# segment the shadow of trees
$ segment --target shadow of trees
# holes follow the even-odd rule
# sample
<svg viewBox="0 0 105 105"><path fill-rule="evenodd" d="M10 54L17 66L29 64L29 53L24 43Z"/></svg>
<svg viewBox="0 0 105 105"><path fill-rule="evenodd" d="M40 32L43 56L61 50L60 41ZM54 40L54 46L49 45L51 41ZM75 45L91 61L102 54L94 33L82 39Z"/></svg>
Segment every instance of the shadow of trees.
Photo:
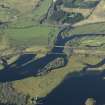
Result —
<svg viewBox="0 0 105 105"><path fill-rule="evenodd" d="M33 76L37 76L37 75L41 69L43 69L47 64L60 57L63 58L64 58L65 64L66 66L67 62L67 61L65 57L66 56L60 55L59 56L55 54L49 54L41 58L37 59L35 59L35 55L33 54L24 54L26 55L22 55L18 58L19 59L7 67L0 71L0 82L7 82L11 81L18 80L28 77ZM53 69L52 67L51 69Z"/></svg>

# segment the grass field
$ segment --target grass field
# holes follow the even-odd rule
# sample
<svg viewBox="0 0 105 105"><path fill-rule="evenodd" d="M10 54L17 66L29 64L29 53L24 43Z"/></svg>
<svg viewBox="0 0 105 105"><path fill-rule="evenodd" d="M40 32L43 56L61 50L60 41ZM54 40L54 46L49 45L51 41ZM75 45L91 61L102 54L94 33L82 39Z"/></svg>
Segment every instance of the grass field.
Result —
<svg viewBox="0 0 105 105"><path fill-rule="evenodd" d="M89 45L92 46L90 45L95 46L100 46L100 45L105 43L105 37L96 37L94 38L82 40L80 41L80 45Z"/></svg>
<svg viewBox="0 0 105 105"><path fill-rule="evenodd" d="M29 45L42 46L47 46L48 42L48 36L50 36L51 34L53 40L56 36L58 31L58 28L43 26L37 26L35 27L28 28L22 29L13 29L9 28L6 30L5 31L6 36L7 34L7 38L9 38L10 42L15 45L24 45L31 46Z"/></svg>
<svg viewBox="0 0 105 105"><path fill-rule="evenodd" d="M51 2L53 1L51 0L45 0L41 2L39 7L37 7L37 8L32 10L28 13L23 14L18 17L17 21L13 22L14 23L10 25L12 26L19 27L23 27L32 25L37 24L42 17L46 14Z"/></svg>
<svg viewBox="0 0 105 105"><path fill-rule="evenodd" d="M100 49L101 51L101 48L105 47L105 37L100 35L99 36L95 36L91 37L93 36L89 37L84 37L77 40L74 40L71 42L66 43L69 45L69 44L76 47L80 47L93 46L97 46L99 50ZM103 48L103 50L104 50L104 49Z"/></svg>
<svg viewBox="0 0 105 105"><path fill-rule="evenodd" d="M12 1L8 0L2 0L1 2L8 6L9 6L16 9L22 13L30 12L31 11L33 7L35 7L40 0L30 0L30 3L29 0L20 0L22 1L18 0L10 0Z"/></svg>
<svg viewBox="0 0 105 105"><path fill-rule="evenodd" d="M40 6L37 10L33 11L33 16L34 16L36 20L42 18L40 17L46 14L49 7L52 2L52 0L44 0Z"/></svg>
<svg viewBox="0 0 105 105"><path fill-rule="evenodd" d="M4 8L0 7L0 21L5 22L11 21L13 17L13 16L17 14L17 10L15 9L10 8L12 7L8 8L10 7Z"/></svg>
<svg viewBox="0 0 105 105"><path fill-rule="evenodd" d="M8 21L9 17L10 19L9 15L9 13L8 15L6 11L1 11L0 14L0 20L4 21Z"/></svg>
<svg viewBox="0 0 105 105"><path fill-rule="evenodd" d="M79 35L80 34L95 33L98 33L103 32L104 34L105 30L105 22L100 22L102 23L95 23L89 24L78 26L73 29L72 28L69 32L70 35L77 34Z"/></svg>
<svg viewBox="0 0 105 105"><path fill-rule="evenodd" d="M2 8L1 13L2 13L1 16L2 16L1 18L5 21L12 21L11 25L10 23L9 25L15 27L23 27L33 25L39 22L40 19L46 14L49 7L52 2L52 0L46 0L42 1L38 0L30 0L30 2L27 0L17 1L19 0L2 0L4 1L0 1L0 3L2 3L9 7L10 8ZM40 5L37 7L35 6ZM4 19L2 18L5 17Z"/></svg>

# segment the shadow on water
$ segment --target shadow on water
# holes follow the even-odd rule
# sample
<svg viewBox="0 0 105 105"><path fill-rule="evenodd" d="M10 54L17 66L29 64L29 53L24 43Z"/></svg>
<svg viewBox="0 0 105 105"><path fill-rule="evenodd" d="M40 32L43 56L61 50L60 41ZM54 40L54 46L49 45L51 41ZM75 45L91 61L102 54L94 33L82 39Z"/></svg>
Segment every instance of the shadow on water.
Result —
<svg viewBox="0 0 105 105"><path fill-rule="evenodd" d="M97 105L101 105L105 104L105 82L104 78L105 76L105 72L104 70L102 71L87 71L75 72L71 74L68 75L58 87L54 89L51 93L42 100L43 105L84 105L84 104L86 100L86 99L91 97L95 99L97 103L95 104ZM84 68L84 69L88 69L88 66L87 66L85 67ZM105 63L105 58L102 62L104 61L104 65Z"/></svg>
<svg viewBox="0 0 105 105"><path fill-rule="evenodd" d="M21 66L26 63L27 63L32 60L34 60L36 55L34 54L25 54L21 55L18 59L19 60L17 60L12 64L10 65L16 64L16 66Z"/></svg>

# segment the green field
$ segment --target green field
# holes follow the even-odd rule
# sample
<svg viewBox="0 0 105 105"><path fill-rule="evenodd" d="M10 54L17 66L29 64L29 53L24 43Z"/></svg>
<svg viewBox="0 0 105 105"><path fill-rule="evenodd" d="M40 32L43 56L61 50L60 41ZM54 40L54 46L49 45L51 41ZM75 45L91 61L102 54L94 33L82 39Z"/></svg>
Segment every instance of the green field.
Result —
<svg viewBox="0 0 105 105"><path fill-rule="evenodd" d="M46 14L49 7L52 2L52 0L45 0L40 2L38 7L36 7L37 5L38 0L34 1L36 0L31 0L29 3L27 0L19 1L17 0L13 1L15 0L9 1L10 0L5 0L1 2L10 8L1 8L0 17L3 21L11 21L11 25L10 23L9 26L14 27L24 27L34 25L40 22L38 21Z"/></svg>
<svg viewBox="0 0 105 105"><path fill-rule="evenodd" d="M84 45L85 47L85 45L94 46L100 46L100 45L105 43L105 37L98 36L100 37L96 37L88 39L88 38L80 41L80 45Z"/></svg>
<svg viewBox="0 0 105 105"><path fill-rule="evenodd" d="M46 14L51 2L53 1L51 0L45 0L41 2L39 7L38 7L34 10L35 9L32 10L28 13L23 14L19 16L18 16L17 20L10 25L10 26L17 27L24 27L34 25L39 23L40 19L42 19L42 17Z"/></svg>
<svg viewBox="0 0 105 105"><path fill-rule="evenodd" d="M69 33L70 35L74 35L77 34L77 35L81 34L85 34L92 33L90 34L95 33L93 34L103 32L104 34L105 30L105 22L101 22L103 23L97 23L89 24L78 26L70 30Z"/></svg>
<svg viewBox="0 0 105 105"><path fill-rule="evenodd" d="M58 30L58 28L43 26L35 26L37 27L33 27L21 29L13 29L9 28L5 30L5 35L6 33L7 38L9 38L10 42L15 45L24 45L31 46L29 45L41 46L39 45L43 46L47 46L48 42L48 36L50 36L51 34L52 38L51 37L52 43L55 38L57 34Z"/></svg>
<svg viewBox="0 0 105 105"><path fill-rule="evenodd" d="M105 37L100 35L99 36L95 36L87 37L89 36L85 37L75 40L70 41L72 42L67 42L68 46L69 44L75 47L83 47L83 48L87 46L94 47L95 46L100 50L103 48L104 51L105 43Z"/></svg>

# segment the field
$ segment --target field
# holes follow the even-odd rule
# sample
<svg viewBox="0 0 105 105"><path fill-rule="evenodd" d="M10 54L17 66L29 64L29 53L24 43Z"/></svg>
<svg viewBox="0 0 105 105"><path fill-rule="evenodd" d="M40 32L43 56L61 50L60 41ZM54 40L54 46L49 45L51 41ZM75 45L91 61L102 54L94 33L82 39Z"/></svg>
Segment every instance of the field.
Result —
<svg viewBox="0 0 105 105"><path fill-rule="evenodd" d="M58 30L58 28L52 27L45 25L47 26L41 25L39 25L38 21L46 14L52 0L46 0L42 1L38 0L31 0L29 3L28 0L24 0L20 1L16 0L8 1L10 0L4 0L1 2L4 6L4 8L0 7L1 10L0 15L1 20L5 22L10 22L8 23L8 27L7 29L3 29L3 35L4 35L8 38L11 43L12 46L18 46L16 47L23 46L27 46L29 47L30 45L34 46L48 46L48 36L50 36L51 34L52 37L50 41L51 41L52 44L57 34Z"/></svg>
<svg viewBox="0 0 105 105"><path fill-rule="evenodd" d="M46 14L51 2L51 0L47 0L43 1L41 4L40 2L40 6L35 9L31 10L31 12L27 14L28 13L23 14L18 17L17 21L16 21L12 24L11 25L11 26L18 27L24 27L33 25L38 24L41 18Z"/></svg>
<svg viewBox="0 0 105 105"><path fill-rule="evenodd" d="M20 1L16 0L8 1L10 0L5 0L1 2L4 6L6 6L5 8L1 8L0 6L1 10L0 15L2 21L8 21L10 22L9 26L16 27L22 27L31 26L38 23L41 18L46 14L51 2L53 1L51 0L45 0L40 2L40 0L31 0L29 3L28 0L24 0Z"/></svg>
<svg viewBox="0 0 105 105"><path fill-rule="evenodd" d="M104 33L105 29L105 22L96 23L98 22L94 23L92 23L84 25L78 26L74 28L69 31L69 34L73 35L78 34L76 35L83 34L87 34L92 33L90 34L95 33Z"/></svg>
<svg viewBox="0 0 105 105"><path fill-rule="evenodd" d="M12 1L8 0L3 0L2 3L4 3L6 5L12 7L10 8L15 8L16 9L22 13L30 12L32 9L33 8L37 5L40 0L30 0L30 2L27 1L29 0L24 0L20 1L16 0L10 0Z"/></svg>
<svg viewBox="0 0 105 105"><path fill-rule="evenodd" d="M97 37L89 39L81 40L80 44L83 45L87 45L92 46L90 45L95 46L101 46L99 45L104 44L105 40L104 42L105 38L105 37Z"/></svg>
<svg viewBox="0 0 105 105"><path fill-rule="evenodd" d="M104 46L105 42L104 44L105 37L100 35L101 36L95 36L91 37L93 36L89 37L85 37L75 40L71 42L66 43L76 47L80 47L83 48L81 47L85 48L87 46L94 47L98 47L96 49L102 50L102 47L104 51L105 44Z"/></svg>
<svg viewBox="0 0 105 105"><path fill-rule="evenodd" d="M48 44L48 36L52 35L52 39L54 39L56 37L58 30L58 28L43 26L38 26L34 27L21 29L10 29L12 28L5 30L5 34L7 35L7 39L8 37L10 41L13 45L22 45L25 46L23 45L31 46L29 45L42 46L47 46Z"/></svg>

